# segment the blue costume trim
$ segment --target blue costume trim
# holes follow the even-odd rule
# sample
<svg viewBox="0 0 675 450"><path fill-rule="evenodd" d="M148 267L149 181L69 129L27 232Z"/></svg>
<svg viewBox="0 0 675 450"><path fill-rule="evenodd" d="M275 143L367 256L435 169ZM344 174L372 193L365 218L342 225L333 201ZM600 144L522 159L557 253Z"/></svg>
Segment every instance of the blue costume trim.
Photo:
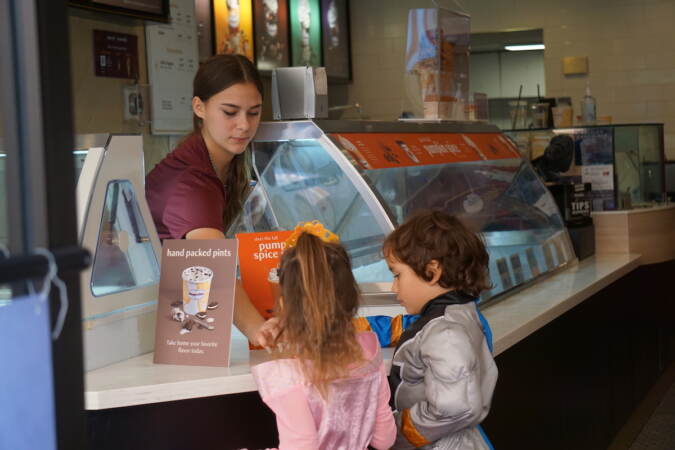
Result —
<svg viewBox="0 0 675 450"><path fill-rule="evenodd" d="M482 329L486 338L487 344L490 351L492 353L494 352L493 347L493 335L491 329L487 320L478 308L476 310L480 321L482 326Z"/></svg>
<svg viewBox="0 0 675 450"><path fill-rule="evenodd" d="M488 438L485 432L480 424L476 426L479 432L483 438L486 444L490 450L494 450L494 447Z"/></svg>
<svg viewBox="0 0 675 450"><path fill-rule="evenodd" d="M487 320L477 306L477 313L482 326L482 329L486 339L488 347L491 353L495 352L493 351L493 335L491 329ZM479 424L477 428L484 440L486 444L490 450L494 450L494 447L488 437L481 425Z"/></svg>
<svg viewBox="0 0 675 450"><path fill-rule="evenodd" d="M392 346L392 324L394 317L380 315L376 316L368 316L366 317L371 329L377 336L381 347L388 347ZM419 315L406 315L408 314L402 316L402 330L407 329L413 322L419 318ZM401 335L395 336L396 342L397 342Z"/></svg>

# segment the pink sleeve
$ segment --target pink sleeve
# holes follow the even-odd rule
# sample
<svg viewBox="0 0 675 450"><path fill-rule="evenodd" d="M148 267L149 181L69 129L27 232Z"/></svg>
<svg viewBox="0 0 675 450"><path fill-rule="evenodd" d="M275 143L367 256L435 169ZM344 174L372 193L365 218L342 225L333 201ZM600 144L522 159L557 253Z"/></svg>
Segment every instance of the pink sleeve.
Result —
<svg viewBox="0 0 675 450"><path fill-rule="evenodd" d="M378 399L378 406L376 414L376 419L373 436L370 445L377 449L389 449L394 443L396 438L397 432L396 426L392 411L389 405L390 395L390 390L384 366L382 363L381 370L381 381Z"/></svg>
<svg viewBox="0 0 675 450"><path fill-rule="evenodd" d="M309 407L303 388L300 386L294 386L288 390L272 396L263 399L268 406L275 412L279 436L279 450L315 450L319 448L319 443L318 436L314 419Z"/></svg>

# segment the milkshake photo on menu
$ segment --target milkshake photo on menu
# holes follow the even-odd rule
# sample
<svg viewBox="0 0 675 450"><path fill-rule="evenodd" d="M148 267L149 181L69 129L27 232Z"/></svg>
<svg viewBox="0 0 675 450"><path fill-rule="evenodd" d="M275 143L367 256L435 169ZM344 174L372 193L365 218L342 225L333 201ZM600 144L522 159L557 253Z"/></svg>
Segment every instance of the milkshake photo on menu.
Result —
<svg viewBox="0 0 675 450"><path fill-rule="evenodd" d="M163 244L159 294L157 312L154 363L216 366L229 366L230 340L233 315L237 245L237 240L165 240Z"/></svg>
<svg viewBox="0 0 675 450"><path fill-rule="evenodd" d="M254 56L253 37L253 23L252 0L214 0L213 5L214 22L215 30L216 54L241 54L252 60Z"/></svg>
<svg viewBox="0 0 675 450"><path fill-rule="evenodd" d="M349 81L351 77L350 46L349 21L348 0L321 0L322 34L323 64L326 68L328 77L332 80L343 81Z"/></svg>
<svg viewBox="0 0 675 450"><path fill-rule="evenodd" d="M291 47L292 66L304 66L319 67L322 63L321 34L320 7L319 0L289 0Z"/></svg>
<svg viewBox="0 0 675 450"><path fill-rule="evenodd" d="M288 5L286 0L254 0L255 30L255 44L257 68L262 71L270 71L275 68L288 66L290 61L288 35Z"/></svg>

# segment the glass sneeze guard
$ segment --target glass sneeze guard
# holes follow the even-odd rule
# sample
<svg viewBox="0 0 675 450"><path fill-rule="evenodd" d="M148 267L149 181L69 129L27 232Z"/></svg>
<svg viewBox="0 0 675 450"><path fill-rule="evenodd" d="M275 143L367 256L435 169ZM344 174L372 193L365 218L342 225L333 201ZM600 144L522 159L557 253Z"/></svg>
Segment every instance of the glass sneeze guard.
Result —
<svg viewBox="0 0 675 450"><path fill-rule="evenodd" d="M528 161L523 160L495 126L328 121L264 122L254 142L254 160L259 182L244 204L244 211L226 234L291 229L300 221L318 220L338 234L352 259L355 277L365 292L372 287L382 292L388 292L392 278L381 253L382 240L391 230L417 210L435 208L457 215L472 229L484 237L490 256L490 275L493 287L480 298L485 300L526 284L544 274L576 260L569 238L554 200L537 176ZM420 143L425 141L425 135L433 139L440 136L458 144L446 145L445 150L454 151L463 162L433 164L422 161ZM362 136L361 154L341 142L340 136L348 137ZM375 153L383 158L381 166L367 162ZM511 151L510 155L495 157L498 151ZM428 152L444 150L436 144Z"/></svg>

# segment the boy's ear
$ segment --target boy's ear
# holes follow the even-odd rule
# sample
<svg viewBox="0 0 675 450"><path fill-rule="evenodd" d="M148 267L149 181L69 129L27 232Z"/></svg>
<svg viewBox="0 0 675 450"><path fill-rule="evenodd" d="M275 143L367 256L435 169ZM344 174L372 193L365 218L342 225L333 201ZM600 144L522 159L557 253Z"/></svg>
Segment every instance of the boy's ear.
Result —
<svg viewBox="0 0 675 450"><path fill-rule="evenodd" d="M437 284L441 277L443 272L442 266L440 265L439 261L434 259L429 262L426 267L426 273L432 278L427 282L432 285Z"/></svg>

